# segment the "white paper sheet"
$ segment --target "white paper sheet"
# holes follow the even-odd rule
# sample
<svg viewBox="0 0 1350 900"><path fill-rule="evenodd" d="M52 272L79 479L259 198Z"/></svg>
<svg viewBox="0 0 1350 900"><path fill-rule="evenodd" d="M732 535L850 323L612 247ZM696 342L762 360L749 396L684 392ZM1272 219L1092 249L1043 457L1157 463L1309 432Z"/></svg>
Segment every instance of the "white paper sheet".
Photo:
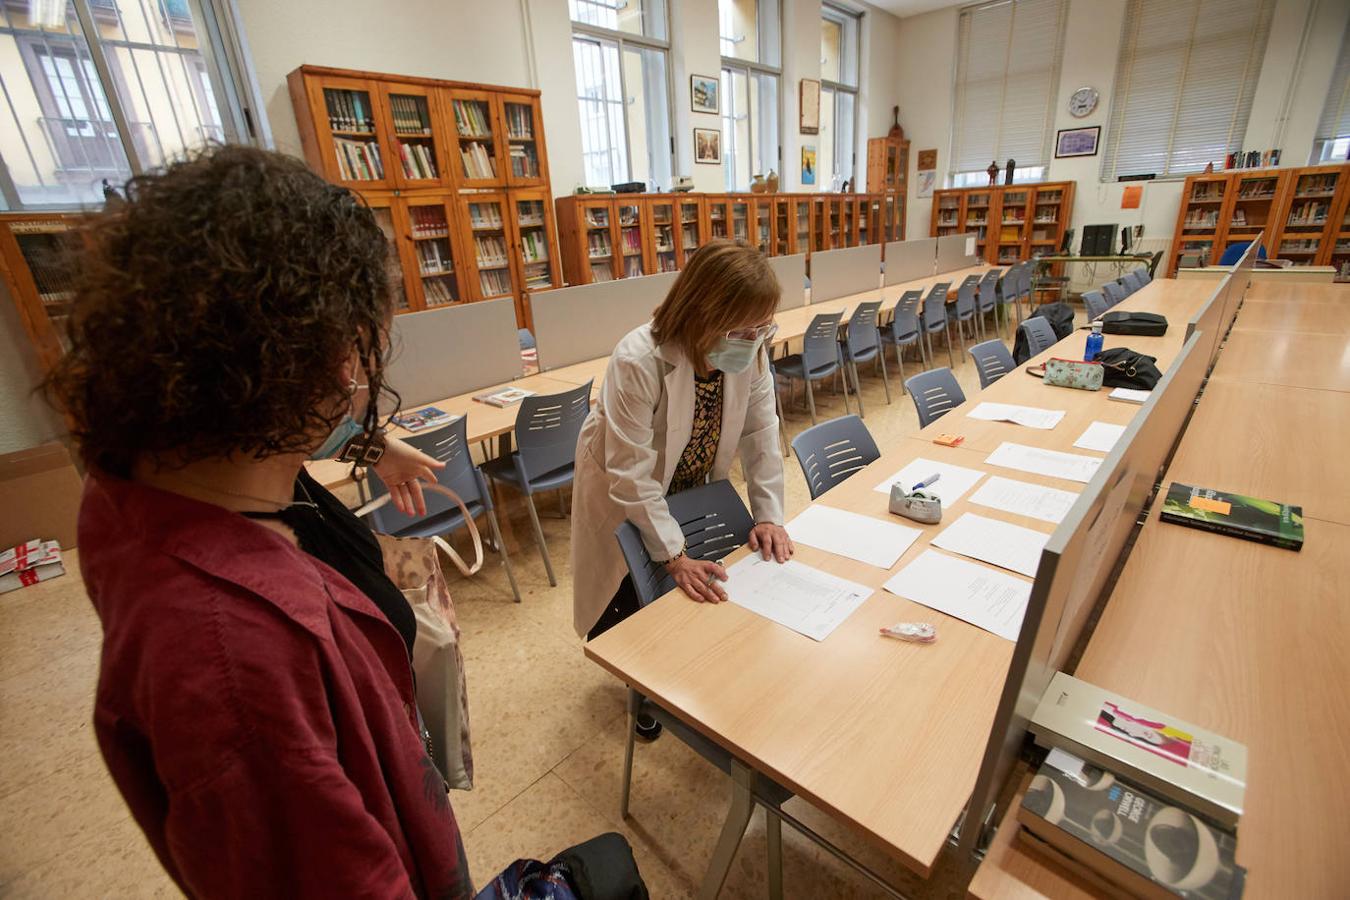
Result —
<svg viewBox="0 0 1350 900"><path fill-rule="evenodd" d="M785 526L793 541L815 547L830 553L856 560L888 571L923 532L917 529L859 514L815 504L809 507Z"/></svg>
<svg viewBox="0 0 1350 900"><path fill-rule="evenodd" d="M942 477L926 490L941 498L944 507L950 507L986 474L980 471L919 457L876 486L873 490L889 495L892 483L900 481L907 492L916 484L937 473Z"/></svg>
<svg viewBox="0 0 1350 900"><path fill-rule="evenodd" d="M1151 395L1151 391L1118 387L1111 391L1108 397L1113 400L1138 403L1143 403L1147 401Z"/></svg>
<svg viewBox="0 0 1350 900"><path fill-rule="evenodd" d="M1088 427L1074 443L1074 447L1106 453L1111 450L1125 431L1126 426L1094 421Z"/></svg>
<svg viewBox="0 0 1350 900"><path fill-rule="evenodd" d="M970 498L973 503L1055 524L1061 523L1080 494L1075 492L1046 487L999 476L990 476Z"/></svg>
<svg viewBox="0 0 1350 900"><path fill-rule="evenodd" d="M948 526L933 539L932 545L965 556L1020 573L1029 577L1035 576L1042 550L1050 534L971 513L965 513Z"/></svg>
<svg viewBox="0 0 1350 900"><path fill-rule="evenodd" d="M815 640L823 640L873 593L871 589L792 560L781 564L752 553L727 569L728 580L721 583L731 602Z"/></svg>
<svg viewBox="0 0 1350 900"><path fill-rule="evenodd" d="M1004 441L986 460L987 464L1085 483L1089 482L1103 461L1094 457L1036 448Z"/></svg>
<svg viewBox="0 0 1350 900"><path fill-rule="evenodd" d="M1011 641L1016 641L1029 598L1032 583L1022 578L931 550L925 551L885 583L885 588L892 593L962 620Z"/></svg>
<svg viewBox="0 0 1350 900"><path fill-rule="evenodd" d="M1044 430L1053 429L1067 413L1062 410L1054 410L1010 404L982 402L968 413L969 417L989 421L1007 421L1027 427Z"/></svg>
<svg viewBox="0 0 1350 900"><path fill-rule="evenodd" d="M965 256L974 256L976 252L976 238L972 236L965 239Z"/></svg>

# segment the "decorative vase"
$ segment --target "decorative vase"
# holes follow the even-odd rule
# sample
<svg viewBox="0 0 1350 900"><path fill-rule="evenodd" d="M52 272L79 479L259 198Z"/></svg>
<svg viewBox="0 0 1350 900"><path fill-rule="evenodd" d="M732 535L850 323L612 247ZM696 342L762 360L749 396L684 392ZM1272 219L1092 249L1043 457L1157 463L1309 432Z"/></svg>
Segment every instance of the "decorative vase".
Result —
<svg viewBox="0 0 1350 900"><path fill-rule="evenodd" d="M777 193L780 185L780 180L775 170L771 169L766 179L767 188L767 192L772 193Z"/></svg>
<svg viewBox="0 0 1350 900"><path fill-rule="evenodd" d="M753 193L762 193L766 191L767 187L762 174L755 174L749 189Z"/></svg>

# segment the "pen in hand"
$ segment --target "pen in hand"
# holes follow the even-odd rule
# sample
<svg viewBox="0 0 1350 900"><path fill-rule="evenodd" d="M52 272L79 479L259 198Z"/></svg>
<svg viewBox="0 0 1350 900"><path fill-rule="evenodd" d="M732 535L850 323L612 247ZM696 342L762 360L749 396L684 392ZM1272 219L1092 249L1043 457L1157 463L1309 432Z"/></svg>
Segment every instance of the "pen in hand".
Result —
<svg viewBox="0 0 1350 900"><path fill-rule="evenodd" d="M910 489L910 493L927 487L937 482L940 477L940 473L935 473L924 480L916 484Z"/></svg>

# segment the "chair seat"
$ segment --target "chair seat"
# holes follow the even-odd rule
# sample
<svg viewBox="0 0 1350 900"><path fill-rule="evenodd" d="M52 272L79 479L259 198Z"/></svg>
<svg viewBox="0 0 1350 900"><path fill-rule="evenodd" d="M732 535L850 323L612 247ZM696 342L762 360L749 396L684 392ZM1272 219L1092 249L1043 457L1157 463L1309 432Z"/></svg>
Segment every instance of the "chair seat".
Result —
<svg viewBox="0 0 1350 900"><path fill-rule="evenodd" d="M867 348L852 352L846 342L840 341L839 345L841 356L845 359L850 359L855 362L864 362L869 361L876 357L881 351L881 347L879 343Z"/></svg>
<svg viewBox="0 0 1350 900"><path fill-rule="evenodd" d="M921 333L917 330L901 334L897 334L894 324L892 323L878 327L879 337L884 343L899 344L903 345L912 343L918 340Z"/></svg>
<svg viewBox="0 0 1350 900"><path fill-rule="evenodd" d="M792 378L801 380L805 379L803 358L800 354L793 354L778 360L775 360L773 364L775 371ZM819 366L811 371L811 378L816 379L833 374L838 366L838 361Z"/></svg>
<svg viewBox="0 0 1350 900"><path fill-rule="evenodd" d="M514 464L516 453L508 457L502 457L485 462L480 468L486 476L493 480L508 483L525 493L530 494L539 491L551 490L565 486L573 481L575 464L569 464L551 472L536 476L527 483L523 483Z"/></svg>

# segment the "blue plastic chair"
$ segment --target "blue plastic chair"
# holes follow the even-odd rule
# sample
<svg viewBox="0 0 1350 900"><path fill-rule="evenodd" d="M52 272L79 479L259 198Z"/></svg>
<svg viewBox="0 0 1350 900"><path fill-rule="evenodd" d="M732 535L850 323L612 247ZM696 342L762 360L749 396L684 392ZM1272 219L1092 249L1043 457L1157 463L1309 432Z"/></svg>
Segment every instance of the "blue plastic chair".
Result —
<svg viewBox="0 0 1350 900"><path fill-rule="evenodd" d="M754 521L730 483L723 479L667 497L667 504L673 518L678 522L687 542L686 554L698 560L721 559L747 540ZM630 687L627 702L628 722L621 793L621 816L628 818L634 748L634 726L639 715L649 715L706 760L730 775L734 761L731 753ZM625 521L615 532L641 606L646 606L675 589L675 582L662 565L652 561L634 524ZM771 883L781 883L781 805L793 796L791 792L757 772L752 774L751 792L756 803L765 808L768 851L768 870ZM722 839L735 841L725 859L725 870L706 875L704 883L724 881L753 809L733 809L723 828Z"/></svg>
<svg viewBox="0 0 1350 900"><path fill-rule="evenodd" d="M1113 281L1103 285L1101 289L1108 302L1108 308L1113 307L1122 301L1126 298L1126 293L1122 285Z"/></svg>
<svg viewBox="0 0 1350 900"><path fill-rule="evenodd" d="M1029 352L1029 357L1034 357L1055 344L1058 339L1049 321L1040 316L1034 316L1023 321L1019 327L1026 335Z"/></svg>
<svg viewBox="0 0 1350 900"><path fill-rule="evenodd" d="M964 325L970 322L973 339L978 336L976 331L977 301L977 294L980 280L978 276L969 276L958 288L956 301L949 309L949 318L956 323L956 329L961 347L963 356L966 351L964 340Z"/></svg>
<svg viewBox="0 0 1350 900"><path fill-rule="evenodd" d="M979 333L981 337L985 334L984 325L989 312L993 312L995 317L994 329L998 328L997 314L998 310L998 292L997 287L1001 271L997 269L990 269L979 282L976 299L979 329Z"/></svg>
<svg viewBox="0 0 1350 900"><path fill-rule="evenodd" d="M843 363L838 344L838 331L843 312L817 314L812 320L803 337L803 352L774 361L773 366L776 373L789 379L793 383L799 380L805 382L807 399L812 424L817 423L812 384L818 380L829 377L841 371ZM844 406L849 410L847 389L844 393Z"/></svg>
<svg viewBox="0 0 1350 900"><path fill-rule="evenodd" d="M916 408L921 429L925 427L965 401L965 397L950 368L939 368L924 372L910 378L906 383L906 387Z"/></svg>
<svg viewBox="0 0 1350 900"><path fill-rule="evenodd" d="M877 324L881 307L881 301L859 303L845 327L845 336L839 340L839 351L852 377L861 416L865 416L858 366L859 362L877 361L880 365L887 404L891 403L885 360Z"/></svg>
<svg viewBox="0 0 1350 900"><path fill-rule="evenodd" d="M457 493L473 518L484 514L491 529L492 542L500 554L516 603L521 602L521 596L500 531L498 521L485 478L472 459L467 440L467 416L461 416L458 420L434 431L412 435L403 439L406 443L444 463L444 467L436 472L437 483ZM375 531L397 537L426 537L451 534L465 527L465 519L458 506L442 494L427 491L425 498L427 512L425 516L406 516L389 504L374 510L368 515ZM373 500L389 492L374 468L367 469Z"/></svg>
<svg viewBox="0 0 1350 900"><path fill-rule="evenodd" d="M1111 306L1101 292L1096 290L1083 293L1082 297L1089 322L1095 321L1103 316Z"/></svg>
<svg viewBox="0 0 1350 900"><path fill-rule="evenodd" d="M1220 258L1218 265L1227 266L1236 264L1251 243L1251 241L1243 241L1229 244L1225 249ZM1266 259L1266 253L1263 245L1258 245L1257 254L1257 259Z"/></svg>
<svg viewBox="0 0 1350 900"><path fill-rule="evenodd" d="M1141 287L1150 283L1153 279L1153 274L1151 266L1146 266L1138 269L1136 271L1138 275L1139 283Z"/></svg>
<svg viewBox="0 0 1350 900"><path fill-rule="evenodd" d="M878 326L879 338L883 344L890 345L894 347L902 385L905 378L903 364L903 348L918 344L922 360L923 348L919 318L919 311L922 300L922 292L918 290L904 292L893 308L889 322Z"/></svg>
<svg viewBox="0 0 1350 900"><path fill-rule="evenodd" d="M1120 281L1127 287L1128 294L1132 294L1142 287L1143 283L1139 277L1140 270L1135 269L1122 275Z"/></svg>
<svg viewBox="0 0 1350 900"><path fill-rule="evenodd" d="M849 415L825 422L807 429L792 440L792 447L802 469L813 501L878 458L881 452L860 417Z"/></svg>
<svg viewBox="0 0 1350 900"><path fill-rule="evenodd" d="M947 312L947 295L951 283L940 283L932 286L922 305L921 318L921 326L927 346L927 358L931 362L933 356L931 337L934 332L946 331L949 356L949 363L954 366Z"/></svg>
<svg viewBox="0 0 1350 900"><path fill-rule="evenodd" d="M982 389L986 388L1015 368L1015 363L1011 354L1001 340L992 339L970 347L969 351L977 369Z"/></svg>
<svg viewBox="0 0 1350 900"><path fill-rule="evenodd" d="M1022 316L1019 296L1022 263L1017 263L1005 270L997 282L999 302L1003 308L1005 321L1012 321L1008 316L1007 307L1011 305L1016 311L1016 319L1020 323Z"/></svg>
<svg viewBox="0 0 1350 900"><path fill-rule="evenodd" d="M557 585L533 497L536 492L562 489L573 482L575 451L580 430L589 411L592 381L582 386L553 395L527 397L521 403L514 429L516 449L510 456L497 458L484 464L482 470L492 481L511 485L525 496L542 559L551 585Z"/></svg>

